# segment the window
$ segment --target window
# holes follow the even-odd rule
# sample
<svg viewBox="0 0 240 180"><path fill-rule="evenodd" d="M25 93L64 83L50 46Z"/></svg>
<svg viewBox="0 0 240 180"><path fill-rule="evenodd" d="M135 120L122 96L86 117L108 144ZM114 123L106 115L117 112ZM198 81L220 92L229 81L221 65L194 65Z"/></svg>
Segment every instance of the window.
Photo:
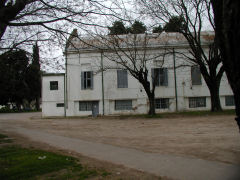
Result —
<svg viewBox="0 0 240 180"><path fill-rule="evenodd" d="M159 99L155 99L155 108L158 109L168 109L169 107L169 98L161 98Z"/></svg>
<svg viewBox="0 0 240 180"><path fill-rule="evenodd" d="M235 105L234 96L225 96L225 105L228 106L234 106Z"/></svg>
<svg viewBox="0 0 240 180"><path fill-rule="evenodd" d="M158 86L167 86L168 84L168 69L166 68L155 68L153 69L152 70L152 78L153 84L155 81L155 85Z"/></svg>
<svg viewBox="0 0 240 180"><path fill-rule="evenodd" d="M202 84L201 79L201 74L199 66L192 66L191 69L191 73L192 85L201 85Z"/></svg>
<svg viewBox="0 0 240 180"><path fill-rule="evenodd" d="M132 100L115 100L115 110L132 110Z"/></svg>
<svg viewBox="0 0 240 180"><path fill-rule="evenodd" d="M85 72L81 72L81 89L93 89L93 72L91 71L87 71Z"/></svg>
<svg viewBox="0 0 240 180"><path fill-rule="evenodd" d="M127 70L117 70L117 87L120 88L128 88L128 81Z"/></svg>
<svg viewBox="0 0 240 180"><path fill-rule="evenodd" d="M92 101L80 101L79 104L79 111L92 111Z"/></svg>
<svg viewBox="0 0 240 180"><path fill-rule="evenodd" d="M206 107L206 97L190 97L189 100L189 108Z"/></svg>
<svg viewBox="0 0 240 180"><path fill-rule="evenodd" d="M58 90L58 81L50 81L50 90Z"/></svg>
<svg viewBox="0 0 240 180"><path fill-rule="evenodd" d="M58 103L57 102L56 107L64 107L64 103Z"/></svg>

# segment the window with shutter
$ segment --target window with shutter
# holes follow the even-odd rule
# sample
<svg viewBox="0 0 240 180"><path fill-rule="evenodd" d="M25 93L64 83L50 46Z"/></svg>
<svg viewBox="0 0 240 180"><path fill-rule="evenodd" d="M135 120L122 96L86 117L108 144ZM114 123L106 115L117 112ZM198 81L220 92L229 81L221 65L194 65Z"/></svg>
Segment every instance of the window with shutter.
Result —
<svg viewBox="0 0 240 180"><path fill-rule="evenodd" d="M168 69L166 68L156 68L152 69L152 82L155 83L155 86L168 86Z"/></svg>
<svg viewBox="0 0 240 180"><path fill-rule="evenodd" d="M117 87L120 88L128 88L128 81L127 70L117 70Z"/></svg>
<svg viewBox="0 0 240 180"><path fill-rule="evenodd" d="M81 72L81 89L93 89L93 72L91 71L84 71L86 72Z"/></svg>
<svg viewBox="0 0 240 180"><path fill-rule="evenodd" d="M202 84L201 79L201 74L199 66L192 66L191 69L191 73L192 85L201 85Z"/></svg>

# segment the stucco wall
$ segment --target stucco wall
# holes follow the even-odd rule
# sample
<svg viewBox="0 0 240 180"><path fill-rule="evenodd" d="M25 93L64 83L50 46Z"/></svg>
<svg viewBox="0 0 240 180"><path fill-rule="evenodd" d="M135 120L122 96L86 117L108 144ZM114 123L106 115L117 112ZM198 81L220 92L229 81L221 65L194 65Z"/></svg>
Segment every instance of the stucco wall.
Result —
<svg viewBox="0 0 240 180"><path fill-rule="evenodd" d="M64 116L64 107L57 107L57 103L64 103L64 75L52 75L48 76L43 76L42 79L42 115L43 117L50 116ZM58 81L58 90L50 90L50 81Z"/></svg>
<svg viewBox="0 0 240 180"><path fill-rule="evenodd" d="M92 111L79 111L79 101L97 101L99 106L99 114L103 114L103 94L104 96L104 111L105 115L114 114L140 114L147 113L149 102L143 86L128 72L128 88L117 88L117 69L122 68L121 66L108 59L108 56L112 54L106 51L102 57L100 52L94 51L79 50L81 51L69 52L67 55L66 88L66 116L82 116L91 115ZM201 78L202 85L192 85L191 72L191 67L193 63L186 61L186 58L180 54L182 53L186 54L189 53L188 49L179 46L175 48L176 76L176 83L178 106L178 111L207 110L211 108L211 103L209 90L202 76ZM163 67L168 68L168 86L157 86L155 90L155 98L169 98L169 109L156 109L156 113L165 112L172 112L176 111L175 83L174 76L174 67L173 69L174 57L172 52L171 54L172 49L168 49L168 54L163 57L159 57L159 60L164 63L160 66L158 61L147 61L147 68L149 69L148 78L151 83L151 69L154 68ZM63 76L43 77L43 109L44 115L63 115L64 111L61 109L54 108L54 103L63 101L64 96L63 87ZM233 94L227 80L226 75L224 74L221 82L220 91L220 98L223 109L233 109L235 106L225 106L225 96ZM81 71L93 71L93 89L81 89ZM193 108L189 108L189 97L206 97L206 107ZM132 100L132 110L115 110L115 100ZM49 87L48 86L50 80L54 80L57 79L61 82L59 92L54 92L48 91ZM147 56L152 57L157 54L166 52L166 48L149 49ZM103 65L104 93L102 90L101 56L103 59ZM205 49L206 53L209 50Z"/></svg>

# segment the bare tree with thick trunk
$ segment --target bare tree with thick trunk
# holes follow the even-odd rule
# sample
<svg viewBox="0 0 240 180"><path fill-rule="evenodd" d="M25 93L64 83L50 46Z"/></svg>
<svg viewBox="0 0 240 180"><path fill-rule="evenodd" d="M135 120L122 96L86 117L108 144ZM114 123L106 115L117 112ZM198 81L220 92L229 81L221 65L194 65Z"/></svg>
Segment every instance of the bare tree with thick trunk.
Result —
<svg viewBox="0 0 240 180"><path fill-rule="evenodd" d="M138 34L128 34L126 35L116 35L102 36L98 36L99 43L103 47L107 48L107 51L103 53L104 57L115 64L115 66L105 67L106 69L117 68L126 69L143 87L147 95L149 102L149 108L148 115L155 115L155 90L157 77L157 73L153 73L153 70L152 70L154 61L162 61L158 68L162 67L164 64L164 58L167 53L165 49L159 52L152 53L150 46L151 46L150 41L152 41L158 37L158 35Z"/></svg>
<svg viewBox="0 0 240 180"><path fill-rule="evenodd" d="M193 62L197 64L200 68L201 73L209 89L210 94L211 98L211 111L220 111L222 110L219 97L219 91L220 83L222 76L224 72L224 69L221 63L221 57L215 44L215 38L212 39L213 43L209 48L209 53L204 49L201 34L203 27L204 21L206 21L205 17L209 16L207 19L209 24L213 25L212 22L211 13L208 11L209 5L206 0L196 0L190 1L178 0L174 1L168 0L164 1L160 0L154 0L149 2L145 0L137 0L144 9L143 13L147 13L148 14L159 21L164 22L170 22L168 21L175 17L178 17L179 28L176 30L180 33L185 37L188 42L190 49L189 51L192 56L188 56L188 60Z"/></svg>
<svg viewBox="0 0 240 180"><path fill-rule="evenodd" d="M214 14L215 30L218 41L217 42L220 49L220 52L223 58L222 59L223 66L227 76L228 80L233 91L235 103L237 117L235 118L240 130L240 43L239 45L240 39L240 0L211 0L211 2Z"/></svg>

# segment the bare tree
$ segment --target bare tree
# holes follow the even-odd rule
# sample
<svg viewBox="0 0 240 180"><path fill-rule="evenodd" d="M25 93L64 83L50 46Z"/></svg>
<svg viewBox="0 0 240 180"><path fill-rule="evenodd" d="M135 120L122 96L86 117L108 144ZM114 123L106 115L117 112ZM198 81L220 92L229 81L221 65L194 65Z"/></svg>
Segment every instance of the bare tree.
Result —
<svg viewBox="0 0 240 180"><path fill-rule="evenodd" d="M240 71L240 48L239 44L240 40L240 12L240 0L234 0L231 1L227 0L211 0L211 2L214 14L214 20L216 28L215 27L216 36L218 40L218 44L222 57L222 62L229 82L233 91L235 101L236 113L237 117L235 118L240 129Z"/></svg>
<svg viewBox="0 0 240 180"><path fill-rule="evenodd" d="M64 69L64 59L61 52L64 50L64 45L69 34L74 28L83 29L81 30L89 29L95 26L100 26L99 20L100 22L101 16L110 15L115 16L111 13L111 9L105 6L105 1L101 0L96 1L88 0L14 0L1 0L0 5L0 53L13 49L22 49L29 51L37 40L41 50L41 66L42 70L51 71L60 71Z"/></svg>
<svg viewBox="0 0 240 180"><path fill-rule="evenodd" d="M0 4L0 49L15 48L22 44L28 45L29 44L33 45L36 40L41 41L52 41L57 42L59 35L63 36L65 42L68 33L75 27L81 27L85 26L97 25L96 20L93 22L93 18L104 14L101 2L102 1L80 0L75 1L71 0L6 0L2 0Z"/></svg>
<svg viewBox="0 0 240 180"><path fill-rule="evenodd" d="M224 72L224 69L221 63L221 57L217 48L214 36L204 37L207 38L212 38L212 45L209 46L209 50L208 52L204 49L202 40L201 35L205 21L207 21L209 25L214 25L212 21L211 13L209 9L209 4L208 0L195 0L191 1L177 0L173 1L169 0L164 1L160 0L147 1L145 0L136 0L144 9L143 13L147 13L148 14L159 21L164 22L169 22L172 18L179 17L179 25L178 32L184 36L188 42L190 49L189 51L191 56L188 56L188 60L197 64L200 68L201 73L209 89L211 98L211 111L220 111L222 110L219 97L219 88L221 79Z"/></svg>
<svg viewBox="0 0 240 180"><path fill-rule="evenodd" d="M148 115L155 115L155 88L158 83L163 83L168 80L160 78L160 73L164 72L154 71L153 67L163 70L167 71L168 70L161 67L164 65L165 56L168 54L166 49L164 47L160 52L159 49L156 51L151 46L160 35L137 34L115 35L93 35L92 37L82 38L76 36L76 32L72 32L72 36L79 39L80 44L72 42L74 43L69 44L70 48L78 49L79 47L86 48L94 48L101 52L102 56L106 59L104 67L103 67L106 71L110 69L118 69L127 70L143 87L147 95L149 102L149 108ZM154 63L156 61L159 62L157 67ZM73 40L73 37L69 38Z"/></svg>
<svg viewBox="0 0 240 180"><path fill-rule="evenodd" d="M101 42L108 50L104 55L107 59L116 64L118 68L127 70L143 87L147 95L149 102L149 108L148 115L155 115L155 88L159 81L168 81L165 79L160 80L159 71L154 70L154 62L156 61L160 62L157 68L161 68L164 64L165 57L167 54L166 48L161 51L152 51L151 47L151 43L159 36L154 35L142 34L129 34L125 35L111 35L107 37L101 36Z"/></svg>

